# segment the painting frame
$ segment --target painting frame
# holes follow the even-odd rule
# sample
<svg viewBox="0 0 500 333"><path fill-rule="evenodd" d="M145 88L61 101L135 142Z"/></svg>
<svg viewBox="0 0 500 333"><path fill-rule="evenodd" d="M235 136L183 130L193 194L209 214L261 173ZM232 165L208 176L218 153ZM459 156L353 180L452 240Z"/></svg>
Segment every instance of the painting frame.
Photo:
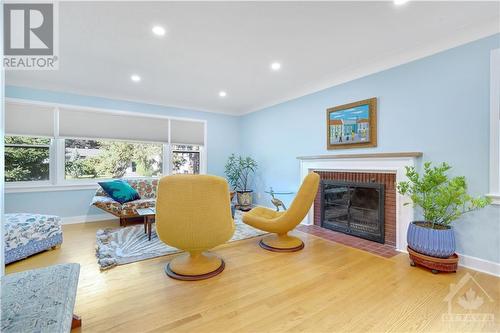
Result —
<svg viewBox="0 0 500 333"><path fill-rule="evenodd" d="M326 141L328 150L343 149L377 147L377 97L367 99L333 107L326 110L326 122L327 132ZM332 119L332 114L338 113L337 117L341 117L342 112L346 112L353 109L365 107L363 106L368 106L368 119L367 117L368 124L366 128L368 128L368 134L366 139L357 139L361 141L354 141L354 138L349 142L349 136L344 136L343 131L339 136L337 133L333 134L334 127L331 123ZM341 142L332 142L333 137ZM346 142L341 138L347 138ZM362 122L366 122L365 118Z"/></svg>

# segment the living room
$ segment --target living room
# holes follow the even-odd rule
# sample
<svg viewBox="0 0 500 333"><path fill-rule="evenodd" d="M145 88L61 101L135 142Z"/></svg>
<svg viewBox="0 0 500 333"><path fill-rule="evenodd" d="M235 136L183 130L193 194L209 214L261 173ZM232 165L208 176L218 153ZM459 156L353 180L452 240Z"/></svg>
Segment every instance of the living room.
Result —
<svg viewBox="0 0 500 333"><path fill-rule="evenodd" d="M500 320L500 1L394 1L256 2L142 2L136 1L60 2L37 4L4 3L2 127L2 252L2 331L230 332L274 332L499 331ZM25 32L16 34L16 21Z"/></svg>

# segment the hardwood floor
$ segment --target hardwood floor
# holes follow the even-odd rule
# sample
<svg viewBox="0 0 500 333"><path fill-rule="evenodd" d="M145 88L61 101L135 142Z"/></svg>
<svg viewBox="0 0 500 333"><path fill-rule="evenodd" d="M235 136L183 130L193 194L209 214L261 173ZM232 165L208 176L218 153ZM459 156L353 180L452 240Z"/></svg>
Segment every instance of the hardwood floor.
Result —
<svg viewBox="0 0 500 333"><path fill-rule="evenodd" d="M77 262L81 264L81 273L75 312L83 318L82 332L343 332L379 332L498 331L500 316L500 278L460 268L456 274L433 275L426 270L409 266L407 255L401 254L387 259L307 234L296 232L306 243L305 249L295 253L275 253L262 250L257 244L259 238L236 242L218 247L215 251L226 260L226 269L222 274L209 280L194 282L184 282L169 279L163 271L164 265L170 260L169 256L116 267L108 271L100 272L94 256L95 232L98 228L118 226L117 222L64 225L64 242L61 248L39 254L6 267L8 273L65 262ZM473 314L493 314L496 322L473 321L447 323L441 319L448 311L448 304L443 300L449 292L451 283L458 283L467 273L471 274L488 295L470 281L459 290L450 307L453 313L465 313L456 300L471 288L484 303L476 310L469 310ZM462 299L473 305L476 298L469 293L469 298Z"/></svg>

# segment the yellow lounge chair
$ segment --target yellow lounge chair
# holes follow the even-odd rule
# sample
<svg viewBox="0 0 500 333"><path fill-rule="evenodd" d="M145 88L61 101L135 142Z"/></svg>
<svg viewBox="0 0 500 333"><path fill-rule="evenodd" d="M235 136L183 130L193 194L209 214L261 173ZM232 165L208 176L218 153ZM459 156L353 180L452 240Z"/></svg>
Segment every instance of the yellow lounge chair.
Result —
<svg viewBox="0 0 500 333"><path fill-rule="evenodd" d="M260 246L267 250L278 252L292 252L300 250L305 246L300 238L288 235L288 232L295 228L304 218L308 212L314 200L319 186L320 176L315 173L309 173L305 178L298 192L289 209L283 212L279 212L263 207L257 207L248 212L243 215L243 222L258 229L275 234L263 238L260 242Z"/></svg>
<svg viewBox="0 0 500 333"><path fill-rule="evenodd" d="M224 261L216 255L204 251L224 243L232 237L235 227L231 216L229 190L226 180L220 177L207 175L174 175L163 177L159 182L157 191L156 212L156 228L159 238L168 245L187 251L187 253L175 257L165 268L167 275L173 278L183 280L199 280L212 277L222 272L225 266Z"/></svg>

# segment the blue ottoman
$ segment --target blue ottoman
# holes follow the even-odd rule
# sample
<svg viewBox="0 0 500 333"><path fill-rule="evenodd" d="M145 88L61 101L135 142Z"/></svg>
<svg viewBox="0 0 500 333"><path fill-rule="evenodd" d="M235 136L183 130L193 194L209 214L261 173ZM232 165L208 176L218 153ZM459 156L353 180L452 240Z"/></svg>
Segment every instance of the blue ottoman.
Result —
<svg viewBox="0 0 500 333"><path fill-rule="evenodd" d="M7 264L27 257L36 253L44 251L61 244L63 240L62 236L61 219L59 216L35 214L17 213L15 214L5 214L5 223L4 227L5 235L5 263Z"/></svg>
<svg viewBox="0 0 500 333"><path fill-rule="evenodd" d="M74 323L73 309L75 304L80 268L79 264L71 263L58 265L6 275L1 278L1 321L0 332L5 333L34 332L41 333L69 333L73 324L77 326L79 322Z"/></svg>

